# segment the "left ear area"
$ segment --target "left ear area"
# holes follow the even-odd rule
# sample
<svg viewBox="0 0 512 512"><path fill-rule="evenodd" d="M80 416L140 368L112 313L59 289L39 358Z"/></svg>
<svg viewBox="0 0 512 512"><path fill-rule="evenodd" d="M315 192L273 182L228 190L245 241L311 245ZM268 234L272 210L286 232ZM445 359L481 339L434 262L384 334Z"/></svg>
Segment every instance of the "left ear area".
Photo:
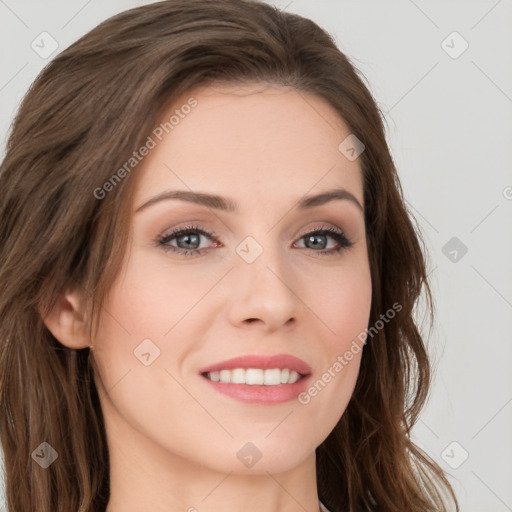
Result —
<svg viewBox="0 0 512 512"><path fill-rule="evenodd" d="M52 310L44 316L40 310L39 312L45 324L57 340L70 349L81 349L90 346L89 331L85 313L82 308L82 298L76 290L62 293Z"/></svg>

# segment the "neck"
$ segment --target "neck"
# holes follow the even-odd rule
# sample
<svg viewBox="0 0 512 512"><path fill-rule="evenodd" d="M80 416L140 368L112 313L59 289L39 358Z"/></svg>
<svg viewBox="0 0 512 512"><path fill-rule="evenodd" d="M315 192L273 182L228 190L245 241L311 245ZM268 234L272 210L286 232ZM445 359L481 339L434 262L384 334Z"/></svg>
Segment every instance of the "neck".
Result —
<svg viewBox="0 0 512 512"><path fill-rule="evenodd" d="M114 420L115 415L109 414L105 423L110 453L110 498L106 512L138 512L145 509L154 512L258 512L262 510L270 512L295 512L299 511L321 512L316 483L316 456L314 451L305 459L285 471L275 471L271 463L265 461L264 456L250 469L234 461L227 465L215 460L210 461L207 456L194 460L169 452L123 422ZM244 444L239 440L233 440L233 454Z"/></svg>

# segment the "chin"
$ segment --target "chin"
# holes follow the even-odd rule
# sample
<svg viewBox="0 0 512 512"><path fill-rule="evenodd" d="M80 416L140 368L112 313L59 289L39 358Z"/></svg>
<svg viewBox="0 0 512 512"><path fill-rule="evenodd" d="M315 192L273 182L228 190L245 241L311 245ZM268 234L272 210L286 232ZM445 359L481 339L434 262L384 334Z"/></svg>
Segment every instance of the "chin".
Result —
<svg viewBox="0 0 512 512"><path fill-rule="evenodd" d="M277 436L275 440L279 442L274 446L270 440L235 442L236 447L228 450L234 452L234 458L223 458L222 468L217 468L221 471L232 472L236 474L246 475L250 474L257 475L262 475L282 473L292 470L303 462L311 454L297 450L297 443L286 444L281 442Z"/></svg>

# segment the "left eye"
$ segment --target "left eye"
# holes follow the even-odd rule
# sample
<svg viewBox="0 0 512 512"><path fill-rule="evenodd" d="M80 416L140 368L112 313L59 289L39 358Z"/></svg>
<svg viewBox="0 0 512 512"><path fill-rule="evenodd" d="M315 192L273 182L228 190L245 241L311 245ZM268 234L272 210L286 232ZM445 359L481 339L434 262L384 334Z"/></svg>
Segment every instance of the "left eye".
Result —
<svg viewBox="0 0 512 512"><path fill-rule="evenodd" d="M196 226L184 227L163 236L157 240L159 246L165 251L171 251L183 255L193 254L197 255L210 248L204 248L200 249L196 246L200 245L200 237L203 236L210 239L216 239L215 233L206 231ZM347 238L343 232L331 227L320 227L303 235L300 239L311 245L308 249L321 255L335 254L340 252L344 249L351 247L354 244ZM335 240L339 246L329 249L322 247L326 244L320 240L329 238ZM178 247L168 243L175 238L180 245L179 239L181 243L189 247ZM317 250L320 246L322 250Z"/></svg>

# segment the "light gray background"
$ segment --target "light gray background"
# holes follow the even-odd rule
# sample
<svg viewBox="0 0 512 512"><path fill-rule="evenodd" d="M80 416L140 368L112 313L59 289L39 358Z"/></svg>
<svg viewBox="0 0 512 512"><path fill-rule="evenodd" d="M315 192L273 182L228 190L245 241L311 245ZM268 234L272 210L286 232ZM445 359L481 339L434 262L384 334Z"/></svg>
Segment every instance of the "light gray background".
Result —
<svg viewBox="0 0 512 512"><path fill-rule="evenodd" d="M371 89L388 122L388 140L399 171L407 202L428 243L429 265L438 316L428 347L437 366L430 400L414 430L415 441L430 453L449 474L464 512L512 512L512 379L511 375L512 347L512 172L512 1L340 0L276 0L272 3L311 18L334 35L338 44L368 79ZM60 46L53 56L110 15L151 1L28 1L0 0L0 131L1 159L5 153L6 134L21 98L48 60L40 57L30 46L43 31L48 31ZM460 55L465 40L470 46ZM446 245L455 236L455 246ZM468 248L464 255L461 243Z"/></svg>

